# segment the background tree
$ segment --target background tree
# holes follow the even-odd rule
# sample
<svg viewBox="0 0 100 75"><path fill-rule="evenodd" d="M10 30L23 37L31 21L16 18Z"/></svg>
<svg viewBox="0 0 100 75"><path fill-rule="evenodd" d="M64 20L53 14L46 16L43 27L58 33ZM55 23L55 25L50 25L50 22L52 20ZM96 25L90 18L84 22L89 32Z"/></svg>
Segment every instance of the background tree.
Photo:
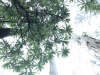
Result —
<svg viewBox="0 0 100 75"><path fill-rule="evenodd" d="M91 37L85 33L83 34L85 35L81 36L74 34L72 34L72 38L76 40L80 45L86 45L84 46L88 47L88 49L92 50L94 53L96 57L96 60L97 58L100 64L100 59L97 57L100 56L100 49L99 51L100 47L99 49L100 45L100 43L99 45L100 40L96 39Z"/></svg>
<svg viewBox="0 0 100 75"><path fill-rule="evenodd" d="M89 46L87 50L87 53L90 53L91 54L90 52L93 51L94 53L93 57L95 57L95 59L97 59L99 62L100 63L100 58L98 58L100 55L99 52L100 50L99 50L99 43L98 43L100 41L98 40L100 38L96 39L97 37L94 38L91 38L91 37L83 37L83 36L80 36L78 35L79 38L78 41L80 41L81 40L81 43L80 43L81 45L85 45L87 47L87 41L89 41L89 45L88 45ZM85 26L86 29L84 29L84 32L85 30L89 29L91 32L90 33L94 37L94 35L93 35L94 33L93 34L91 29L93 28L91 27L93 25L94 28L93 29L98 25L99 26L99 22L97 22L98 18L96 20L94 20L94 18L96 16L92 17L94 12L95 13L96 10L91 12L92 13L92 15L88 15L87 13L86 15L91 16L86 18L86 20L89 20L87 18L93 18L91 20L92 21L91 26L89 28L86 26L85 22L86 23L86 21L84 21L84 19L83 19L85 17L83 13L79 13L84 16L81 18L81 21L83 19L83 23L81 23L79 25L84 25L82 27L84 27ZM81 32L82 31L77 28L77 31ZM86 12L86 11L84 11L84 8L83 9L82 12ZM98 46L98 49L96 49L96 46ZM76 38L75 35L74 38ZM90 43L90 40L91 40L91 43ZM76 54L78 54L77 51ZM78 8L76 8L77 10ZM88 12L90 12L89 10ZM89 24L87 24L88 26ZM89 52L88 50L90 50ZM96 66L95 68L97 68ZM86 0L83 1L86 1ZM80 7L81 5L79 6ZM80 11L77 11L80 12ZM77 26L77 23L76 26ZM88 39L88 40L85 39ZM98 41L98 42L95 41ZM99 17L99 15L98 16ZM85 23L83 24L83 23ZM91 46L93 46L91 47ZM95 48L93 49L93 48ZM84 57L86 57L84 56ZM81 1L81 0L80 0ZM89 1L89 0L88 0ZM75 9L75 8L74 8ZM93 13L92 12L93 12ZM97 13L97 12L96 13ZM99 14L99 13L98 13ZM77 17L77 16L76 16ZM97 17L97 16L96 17ZM80 19L79 19L80 20ZM95 21L96 21L96 22ZM94 23L95 22L95 23ZM96 22L97 22L97 23ZM93 24L92 24L93 23ZM94 25L93 24L94 24ZM86 27L87 27L87 28ZM81 28L80 29L81 29ZM97 32L98 33L98 32ZM83 38L82 37L83 37ZM82 39L81 38L82 38ZM94 39L95 39L95 40ZM78 42L79 43L79 42ZM82 43L83 43L83 44ZM98 43L98 44L97 43ZM75 50L76 51L76 50ZM84 54L85 55L85 54ZM98 66L99 67L99 66Z"/></svg>
<svg viewBox="0 0 100 75"><path fill-rule="evenodd" d="M41 71L46 62L51 61L54 56L54 54L60 55L64 56L62 57L68 56L69 50L68 52L67 45L69 40L69 36L71 35L72 30L70 26L69 24L68 26L69 18L68 20L69 15L69 11L65 4L63 0L53 0L55 1L49 0L29 0L31 1L23 0L9 0L8 3L6 3L1 0L0 1L0 38L2 38L2 41L0 41L0 59L4 59L2 60L7 62L2 66L5 68L9 69L13 69L13 71L22 73L19 75L33 75L34 73L33 69L39 70ZM3 38L10 35L10 36L14 36L16 39L16 40L15 44L11 44L5 40ZM61 28L59 28L58 24L59 22L63 22L65 23L65 27ZM58 51L57 46L60 42L62 44L62 48L61 51ZM24 57L24 52L26 52L26 57ZM23 50L24 48L25 46L27 49L28 50ZM53 48L54 47L56 48Z"/></svg>
<svg viewBox="0 0 100 75"><path fill-rule="evenodd" d="M95 16L100 14L100 10L99 6L100 8L100 4L99 0L69 0L72 2L77 5L77 7L80 11L81 12L78 11L76 18L76 24L81 23L83 23L85 21L86 24L87 22L88 21L88 25L90 25L90 21L92 16ZM90 20L88 20L88 19L89 19Z"/></svg>

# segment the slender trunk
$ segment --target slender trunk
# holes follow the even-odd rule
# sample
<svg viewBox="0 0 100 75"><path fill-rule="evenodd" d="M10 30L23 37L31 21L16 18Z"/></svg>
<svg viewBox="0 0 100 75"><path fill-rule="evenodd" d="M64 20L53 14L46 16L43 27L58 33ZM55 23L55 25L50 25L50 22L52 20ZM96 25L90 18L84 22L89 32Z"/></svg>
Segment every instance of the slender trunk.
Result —
<svg viewBox="0 0 100 75"><path fill-rule="evenodd" d="M72 39L73 39L78 43L81 45L83 45L87 47L89 47L87 48L93 51L93 52L99 55L100 55L100 40L93 38L89 37L85 37L77 35L73 33L72 35ZM100 59L95 56L94 57L100 62Z"/></svg>
<svg viewBox="0 0 100 75"><path fill-rule="evenodd" d="M58 73L56 67L54 57L50 63L50 71L49 75L58 75Z"/></svg>

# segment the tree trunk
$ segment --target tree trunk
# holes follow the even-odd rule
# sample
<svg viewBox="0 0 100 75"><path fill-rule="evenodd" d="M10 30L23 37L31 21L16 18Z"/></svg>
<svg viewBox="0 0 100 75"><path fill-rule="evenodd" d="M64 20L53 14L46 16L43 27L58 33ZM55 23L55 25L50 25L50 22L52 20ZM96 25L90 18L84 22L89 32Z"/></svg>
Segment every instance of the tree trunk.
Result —
<svg viewBox="0 0 100 75"><path fill-rule="evenodd" d="M89 47L87 48L93 51L93 52L99 55L100 55L100 40L94 38L81 36L77 35L73 33L72 35L72 39L73 39L78 43L81 45L83 45L87 47ZM94 57L100 62L100 59L95 56Z"/></svg>
<svg viewBox="0 0 100 75"><path fill-rule="evenodd" d="M0 39L1 39L10 35L10 28L0 28Z"/></svg>
<svg viewBox="0 0 100 75"><path fill-rule="evenodd" d="M56 67L54 57L50 63L50 71L49 75L58 75L58 73Z"/></svg>

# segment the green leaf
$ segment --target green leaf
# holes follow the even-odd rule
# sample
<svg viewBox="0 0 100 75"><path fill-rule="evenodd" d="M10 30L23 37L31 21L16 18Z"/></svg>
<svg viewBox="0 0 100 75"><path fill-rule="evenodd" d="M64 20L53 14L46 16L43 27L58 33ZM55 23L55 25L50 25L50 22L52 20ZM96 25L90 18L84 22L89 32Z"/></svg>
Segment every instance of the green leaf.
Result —
<svg viewBox="0 0 100 75"><path fill-rule="evenodd" d="M64 57L68 56L69 51L70 50L66 48L68 47L66 47L62 49L62 57Z"/></svg>
<svg viewBox="0 0 100 75"><path fill-rule="evenodd" d="M18 75L24 75L28 73L25 72L23 72Z"/></svg>
<svg viewBox="0 0 100 75"><path fill-rule="evenodd" d="M70 2L73 2L75 0L70 0Z"/></svg>
<svg viewBox="0 0 100 75"><path fill-rule="evenodd" d="M1 47L5 44L3 42L0 42L0 47Z"/></svg>
<svg viewBox="0 0 100 75"><path fill-rule="evenodd" d="M3 51L2 53L1 51L0 55L4 55Z"/></svg>
<svg viewBox="0 0 100 75"><path fill-rule="evenodd" d="M1 49L5 52L7 51L7 46L5 46Z"/></svg>
<svg viewBox="0 0 100 75"><path fill-rule="evenodd" d="M81 12L83 10L85 6L82 6L81 8Z"/></svg>
<svg viewBox="0 0 100 75"><path fill-rule="evenodd" d="M5 64L1 66L5 69L9 69L10 67L9 63L5 63Z"/></svg>

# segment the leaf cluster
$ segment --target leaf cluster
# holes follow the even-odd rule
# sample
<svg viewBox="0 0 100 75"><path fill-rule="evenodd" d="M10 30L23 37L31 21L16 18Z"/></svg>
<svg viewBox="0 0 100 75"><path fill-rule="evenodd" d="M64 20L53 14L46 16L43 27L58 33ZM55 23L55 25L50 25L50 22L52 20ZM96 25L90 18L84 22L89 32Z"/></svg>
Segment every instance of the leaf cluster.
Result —
<svg viewBox="0 0 100 75"><path fill-rule="evenodd" d="M69 15L69 11L67 7L63 4L64 0L32 0L28 1L24 0L7 0L11 3L10 4L2 2L1 1L0 10L1 10L0 15L0 26L1 24L4 28L6 23L11 29L10 30L11 35L15 37L17 39L14 45L15 46L13 46L3 39L0 43L0 49L1 47L0 54L0 59L2 59L8 63L4 63L3 67L9 69L13 69L13 71L22 73L19 75L24 75L28 74L29 75L33 75L33 69L39 70L40 72L43 68L43 66L46 63L51 61L55 54L62 55L63 57L68 56L69 50L68 52L67 46L69 41L69 37L70 35L71 37L72 29L69 24L68 26L69 18L68 20ZM61 29L58 27L58 23L62 21L65 22L65 26L67 26L63 29ZM60 51L58 51L57 43L58 44L59 44L62 43L63 47L64 48ZM26 54L23 53L26 52ZM25 48L26 46L26 50Z"/></svg>
<svg viewBox="0 0 100 75"><path fill-rule="evenodd" d="M83 32L82 36L87 37L89 37L88 32Z"/></svg>
<svg viewBox="0 0 100 75"><path fill-rule="evenodd" d="M88 12L86 13L90 12L91 14L91 12L95 14L96 14L100 13L100 4L98 0L77 0L78 4L79 8L80 6L80 11L84 11L85 9L85 12ZM76 0L70 0L70 2L74 2Z"/></svg>

